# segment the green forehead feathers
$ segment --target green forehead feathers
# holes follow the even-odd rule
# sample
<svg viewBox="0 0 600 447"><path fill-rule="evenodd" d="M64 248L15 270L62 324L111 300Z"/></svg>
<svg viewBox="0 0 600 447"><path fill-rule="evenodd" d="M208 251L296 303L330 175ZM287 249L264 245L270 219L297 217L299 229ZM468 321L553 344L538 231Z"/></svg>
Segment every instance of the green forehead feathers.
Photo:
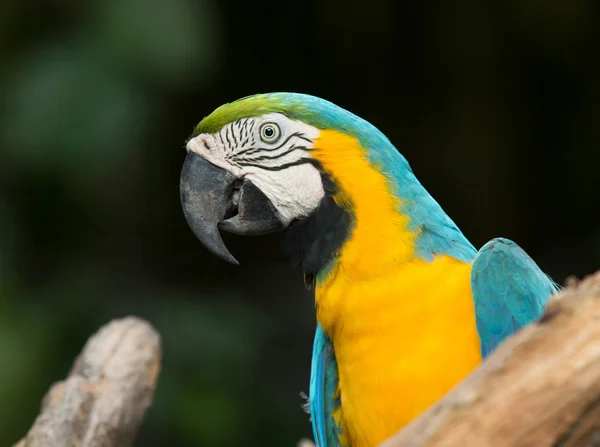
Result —
<svg viewBox="0 0 600 447"><path fill-rule="evenodd" d="M201 121L194 129L194 135L219 132L224 126L243 118L256 117L271 113L280 113L293 120L300 121L320 129L332 129L356 137L364 147L373 149L391 144L387 138L371 124L348 111L324 99L305 94L281 92L260 94L242 98L233 102L222 105Z"/></svg>
<svg viewBox="0 0 600 447"><path fill-rule="evenodd" d="M217 132L226 125L239 119L254 117L276 112L288 115L294 115L294 113L289 113L293 105L284 103L279 95L273 94L259 94L239 99L231 103L227 103L219 107L201 121L195 128L195 134L206 133L213 133Z"/></svg>

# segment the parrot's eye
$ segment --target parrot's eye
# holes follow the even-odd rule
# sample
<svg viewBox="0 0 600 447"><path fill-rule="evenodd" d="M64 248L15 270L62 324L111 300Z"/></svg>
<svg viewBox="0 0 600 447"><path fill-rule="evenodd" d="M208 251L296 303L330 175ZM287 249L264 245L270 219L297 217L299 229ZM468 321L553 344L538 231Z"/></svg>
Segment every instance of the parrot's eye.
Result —
<svg viewBox="0 0 600 447"><path fill-rule="evenodd" d="M279 126L273 123L264 123L260 128L260 138L266 143L275 143L280 137L281 132Z"/></svg>

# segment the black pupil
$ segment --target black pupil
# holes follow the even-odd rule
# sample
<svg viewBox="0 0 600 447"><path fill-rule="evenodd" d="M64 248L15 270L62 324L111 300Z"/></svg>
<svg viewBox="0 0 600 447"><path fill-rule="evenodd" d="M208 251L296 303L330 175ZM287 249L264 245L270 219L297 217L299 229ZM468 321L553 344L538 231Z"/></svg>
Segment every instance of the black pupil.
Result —
<svg viewBox="0 0 600 447"><path fill-rule="evenodd" d="M267 138L270 138L274 136L275 132L274 128L272 126L268 126L264 128L264 133Z"/></svg>

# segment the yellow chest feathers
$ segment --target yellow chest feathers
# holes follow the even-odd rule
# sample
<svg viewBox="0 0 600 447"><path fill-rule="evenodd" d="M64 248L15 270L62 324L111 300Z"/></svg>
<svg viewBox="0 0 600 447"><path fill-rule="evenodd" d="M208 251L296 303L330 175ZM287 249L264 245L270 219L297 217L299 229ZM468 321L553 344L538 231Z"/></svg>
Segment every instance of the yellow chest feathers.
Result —
<svg viewBox="0 0 600 447"><path fill-rule="evenodd" d="M325 284L317 288L317 319L332 340L338 365L341 408L336 417L340 422L343 433L352 447L374 447L387 438L437 401L481 362L479 339L475 327L474 306L471 293L469 265L444 256L431 263L413 261L400 266L395 272L357 282L349 281L344 273L343 264L335 267Z"/></svg>

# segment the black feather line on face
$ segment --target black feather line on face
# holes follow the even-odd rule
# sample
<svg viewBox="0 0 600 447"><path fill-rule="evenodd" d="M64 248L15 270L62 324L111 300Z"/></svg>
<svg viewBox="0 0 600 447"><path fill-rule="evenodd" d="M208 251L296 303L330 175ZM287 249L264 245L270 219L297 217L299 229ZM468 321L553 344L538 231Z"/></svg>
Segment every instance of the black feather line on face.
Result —
<svg viewBox="0 0 600 447"><path fill-rule="evenodd" d="M238 166L250 167L254 167L262 169L268 171L279 171L287 169L291 167L300 165L305 164L311 164L315 165L316 161L312 159L308 158L304 158L295 161L275 166L267 166L260 164L241 161L237 161Z"/></svg>
<svg viewBox="0 0 600 447"><path fill-rule="evenodd" d="M235 147L232 143L229 137L229 135L231 132L231 126L226 126L225 131L225 137L228 144L228 147L231 148Z"/></svg>
<svg viewBox="0 0 600 447"><path fill-rule="evenodd" d="M287 155L297 150L301 150L307 152L314 150L312 148L308 148L305 146L294 146L289 149L285 151L275 155L264 155L251 158L244 158L243 161L248 162L253 162L270 160L274 160L285 157Z"/></svg>
<svg viewBox="0 0 600 447"><path fill-rule="evenodd" d="M314 279L320 270L328 265L339 253L342 247L350 235L355 223L352 212L338 205L333 198L338 190L337 186L330 176L324 173L320 168L325 194L318 207L306 218L292 222L286 231L282 241L282 247L284 254L291 260L293 268L298 268L305 272L305 276Z"/></svg>
<svg viewBox="0 0 600 447"><path fill-rule="evenodd" d="M237 156L247 155L251 155L256 152L273 152L278 150L285 146L293 138L299 138L311 143L313 142L300 133L294 133L286 138L283 142L276 147L271 148L265 147L251 147L241 150L236 153ZM243 143L246 145L247 140Z"/></svg>

